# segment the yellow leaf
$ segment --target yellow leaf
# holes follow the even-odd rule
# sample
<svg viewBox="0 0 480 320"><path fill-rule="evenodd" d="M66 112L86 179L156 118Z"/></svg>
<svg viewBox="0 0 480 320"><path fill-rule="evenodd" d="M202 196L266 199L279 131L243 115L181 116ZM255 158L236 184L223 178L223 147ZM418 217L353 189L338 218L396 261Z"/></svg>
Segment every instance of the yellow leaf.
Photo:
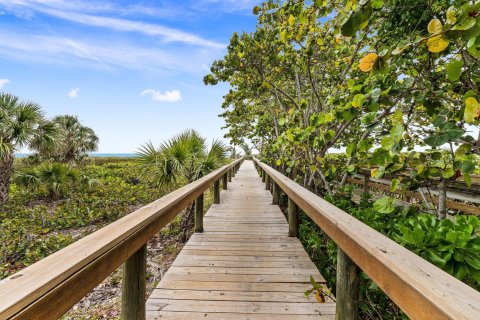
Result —
<svg viewBox="0 0 480 320"><path fill-rule="evenodd" d="M432 34L437 34L442 32L442 24L440 20L438 19L432 19L429 23L427 28L429 33Z"/></svg>
<svg viewBox="0 0 480 320"><path fill-rule="evenodd" d="M456 20L457 22L456 14L456 10L453 6L449 8L446 13L447 22L450 24L455 24Z"/></svg>
<svg viewBox="0 0 480 320"><path fill-rule="evenodd" d="M437 36L430 37L427 41L426 43L429 51L433 53L438 53L443 51L447 48L449 44L449 40L447 39L442 35L435 35Z"/></svg>
<svg viewBox="0 0 480 320"><path fill-rule="evenodd" d="M316 300L320 303L325 303L325 297L321 290L318 290L317 288L316 292L316 296L315 294Z"/></svg>
<svg viewBox="0 0 480 320"><path fill-rule="evenodd" d="M335 40L336 44L340 44L341 42L341 35L337 35L335 38Z"/></svg>
<svg viewBox="0 0 480 320"><path fill-rule="evenodd" d="M372 70L377 59L378 59L378 55L375 53L370 53L368 54L360 60L360 62L359 66L360 70L364 72L368 72Z"/></svg>
<svg viewBox="0 0 480 320"><path fill-rule="evenodd" d="M477 99L473 97L470 97L465 100L466 108L465 106L464 117L465 121L470 124L474 122L476 118L480 117L480 104L477 100Z"/></svg>
<svg viewBox="0 0 480 320"><path fill-rule="evenodd" d="M295 17L292 15L290 15L288 21L289 25L292 26L295 24Z"/></svg>

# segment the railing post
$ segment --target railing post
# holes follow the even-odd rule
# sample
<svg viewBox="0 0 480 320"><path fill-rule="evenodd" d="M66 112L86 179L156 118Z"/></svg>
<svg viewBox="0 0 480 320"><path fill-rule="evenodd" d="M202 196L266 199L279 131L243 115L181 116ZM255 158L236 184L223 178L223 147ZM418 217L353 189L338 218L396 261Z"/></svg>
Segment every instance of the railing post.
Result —
<svg viewBox="0 0 480 320"><path fill-rule="evenodd" d="M146 316L145 298L146 294L146 264L147 248L145 244L129 258L125 262L123 265L122 284L122 305L121 320L144 320Z"/></svg>
<svg viewBox="0 0 480 320"><path fill-rule="evenodd" d="M266 175L265 182L265 188L266 190L270 190L270 176L268 175Z"/></svg>
<svg viewBox="0 0 480 320"><path fill-rule="evenodd" d="M232 180L232 173L231 169L229 169L227 174L228 176L228 182L231 182Z"/></svg>
<svg viewBox="0 0 480 320"><path fill-rule="evenodd" d="M359 298L360 276L360 270L356 264L338 247L337 259L336 280L336 320L357 320L359 315Z"/></svg>
<svg viewBox="0 0 480 320"><path fill-rule="evenodd" d="M225 173L222 178L222 186L223 190L227 190L228 181L228 177L227 173Z"/></svg>
<svg viewBox="0 0 480 320"><path fill-rule="evenodd" d="M272 182L273 186L273 200L272 204L275 205L279 205L280 193L280 188L276 182L274 181Z"/></svg>
<svg viewBox="0 0 480 320"><path fill-rule="evenodd" d="M219 179L214 182L214 198L213 203L216 204L220 204L220 181Z"/></svg>
<svg viewBox="0 0 480 320"><path fill-rule="evenodd" d="M366 174L364 174L363 185L363 192L365 195L369 193L369 185L370 177Z"/></svg>
<svg viewBox="0 0 480 320"><path fill-rule="evenodd" d="M299 224L298 207L296 203L289 197L288 200L288 212L289 232L289 237L298 237L299 235Z"/></svg>
<svg viewBox="0 0 480 320"><path fill-rule="evenodd" d="M262 183L265 182L266 176L267 176L265 171L262 169L261 168L262 176L261 174L262 178Z"/></svg>
<svg viewBox="0 0 480 320"><path fill-rule="evenodd" d="M204 194L202 193L195 201L195 232L199 233L203 232L203 219L204 199Z"/></svg>

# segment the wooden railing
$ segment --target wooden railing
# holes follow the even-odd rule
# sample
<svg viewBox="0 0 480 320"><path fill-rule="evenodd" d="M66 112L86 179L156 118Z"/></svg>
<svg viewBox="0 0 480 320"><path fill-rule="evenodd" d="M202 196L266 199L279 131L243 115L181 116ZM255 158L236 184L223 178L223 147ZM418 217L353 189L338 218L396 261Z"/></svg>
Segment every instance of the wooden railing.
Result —
<svg viewBox="0 0 480 320"><path fill-rule="evenodd" d="M424 202L426 200L436 205L439 201L438 196L421 195L423 194L421 192L400 190L390 191L390 181L384 179L380 180L372 180L370 177L370 172L365 172L358 174L363 177L359 179L353 177L346 180L350 183L362 186L365 194L371 189L406 197L408 202L412 199L416 199L420 202ZM457 201L447 199L446 203L446 207L455 210L470 214L480 215L480 207L477 205L472 205ZM480 197L478 190L473 190L469 193L465 193L462 200L466 200L479 203ZM459 193L463 193L465 191L460 190Z"/></svg>
<svg viewBox="0 0 480 320"><path fill-rule="evenodd" d="M291 236L298 236L298 208L302 209L338 246L336 299L337 303L337 319L356 319L358 315L358 301L360 270L364 271L411 319L456 319L480 319L480 293L373 229L301 186L267 165L254 158L255 163L267 188L273 191L274 202L278 203L280 192L284 192L288 198L288 216Z"/></svg>
<svg viewBox="0 0 480 320"><path fill-rule="evenodd" d="M203 230L203 194L210 186L214 185L214 203L220 203L220 179L223 179L223 189L227 188L228 178L235 174L244 158L241 158L137 210L36 263L5 279L0 282L0 319L42 319L57 319L67 311L123 263L122 304L122 319L141 320L145 318L145 285L146 243L179 213L192 202L196 202L195 228L197 232Z"/></svg>

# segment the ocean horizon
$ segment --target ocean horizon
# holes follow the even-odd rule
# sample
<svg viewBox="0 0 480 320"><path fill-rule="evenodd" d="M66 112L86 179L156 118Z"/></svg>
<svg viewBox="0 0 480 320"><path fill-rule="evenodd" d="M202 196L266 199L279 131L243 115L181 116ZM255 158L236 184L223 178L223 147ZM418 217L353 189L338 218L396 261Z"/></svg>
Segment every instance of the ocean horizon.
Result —
<svg viewBox="0 0 480 320"><path fill-rule="evenodd" d="M89 153L88 155L91 157L98 157L102 158L103 157L122 158L127 158L134 157L137 155L134 153ZM30 153L19 153L15 154L16 159L17 158L23 158L27 157L32 154Z"/></svg>

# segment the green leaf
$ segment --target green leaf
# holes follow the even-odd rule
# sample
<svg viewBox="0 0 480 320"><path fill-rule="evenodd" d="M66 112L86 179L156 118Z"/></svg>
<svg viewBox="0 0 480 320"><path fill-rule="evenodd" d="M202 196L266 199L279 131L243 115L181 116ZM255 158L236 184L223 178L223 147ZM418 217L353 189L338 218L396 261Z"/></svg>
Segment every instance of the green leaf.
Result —
<svg viewBox="0 0 480 320"><path fill-rule="evenodd" d="M461 60L454 60L449 63L446 68L447 72L447 76L450 81L455 81L459 80L462 70L463 65L463 61Z"/></svg>
<svg viewBox="0 0 480 320"><path fill-rule="evenodd" d="M442 174L442 177L446 179L447 179L455 175L455 171L451 168L447 168Z"/></svg>
<svg viewBox="0 0 480 320"><path fill-rule="evenodd" d="M463 17L456 25L452 27L452 30L460 30L462 31L467 30L471 28L476 24L476 20L474 17L466 16L467 17Z"/></svg>
<svg viewBox="0 0 480 320"><path fill-rule="evenodd" d="M397 190L400 183L400 180L396 178L393 178L391 182L390 191L393 192Z"/></svg>
<svg viewBox="0 0 480 320"><path fill-rule="evenodd" d="M382 0L372 0L371 3L372 8L375 9L381 9L383 7L384 3L384 1Z"/></svg>
<svg viewBox="0 0 480 320"><path fill-rule="evenodd" d="M377 113L375 112L371 112L366 114L361 118L361 122L363 125L367 125L367 126L373 123L373 122L376 118Z"/></svg>
<svg viewBox="0 0 480 320"><path fill-rule="evenodd" d="M448 135L444 134L435 134L433 135L428 137L423 141L428 145L429 145L433 147L438 147L448 142L449 140Z"/></svg>
<svg viewBox="0 0 480 320"><path fill-rule="evenodd" d="M427 258L434 264L438 266L443 267L446 263L446 262L442 257L432 250L431 249L427 249L426 252Z"/></svg>
<svg viewBox="0 0 480 320"><path fill-rule="evenodd" d="M367 4L360 9L354 12L341 27L341 32L343 36L350 37L354 37L357 31L362 29L366 27L371 16L373 12L371 5Z"/></svg>
<svg viewBox="0 0 480 320"><path fill-rule="evenodd" d="M470 256L466 256L465 258L465 262L469 265L475 269L480 270L480 258L478 256L474 257Z"/></svg>
<svg viewBox="0 0 480 320"><path fill-rule="evenodd" d="M472 183L470 174L467 173L463 175L464 180L467 185L470 189L471 186L471 182Z"/></svg>
<svg viewBox="0 0 480 320"><path fill-rule="evenodd" d="M375 210L381 213L390 213L394 211L395 210L395 206L396 200L390 197L383 197L374 202L373 207Z"/></svg>
<svg viewBox="0 0 480 320"><path fill-rule="evenodd" d="M378 165L383 165L387 163L390 159L389 151L382 148L379 148L375 150L372 156L372 163Z"/></svg>
<svg viewBox="0 0 480 320"><path fill-rule="evenodd" d="M354 142L348 144L346 149L346 153L348 156L352 156L352 155L354 151L356 146Z"/></svg>

